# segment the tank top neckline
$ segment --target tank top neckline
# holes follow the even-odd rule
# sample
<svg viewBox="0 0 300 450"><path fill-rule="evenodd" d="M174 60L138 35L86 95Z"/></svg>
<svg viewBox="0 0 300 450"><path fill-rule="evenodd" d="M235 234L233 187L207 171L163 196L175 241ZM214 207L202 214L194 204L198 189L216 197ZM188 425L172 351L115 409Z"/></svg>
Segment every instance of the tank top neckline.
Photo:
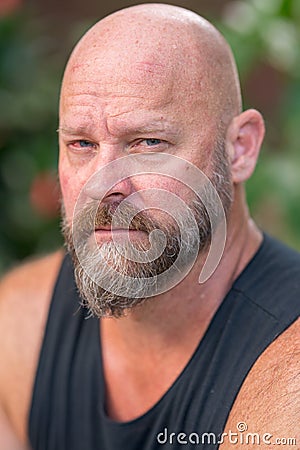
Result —
<svg viewBox="0 0 300 450"><path fill-rule="evenodd" d="M215 312L204 334L198 343L187 362L179 374L157 401L147 410L142 414L131 420L127 421L118 421L113 419L108 416L105 410L105 383L103 369L101 334L101 321L106 319L96 320L98 327L97 355L96 355L98 363L97 366L98 373L100 374L99 381L99 388L103 393L102 397L104 401L99 407L99 411L101 420L105 421L106 426L120 428L134 426L156 413L157 411L163 404L176 388L179 383L181 383L187 372L191 371L199 353L200 352L206 341L210 339L210 336L214 331L216 320L230 301L238 285L251 269L253 265L267 245L268 237L265 232L263 234L263 238L258 248L234 282Z"/></svg>

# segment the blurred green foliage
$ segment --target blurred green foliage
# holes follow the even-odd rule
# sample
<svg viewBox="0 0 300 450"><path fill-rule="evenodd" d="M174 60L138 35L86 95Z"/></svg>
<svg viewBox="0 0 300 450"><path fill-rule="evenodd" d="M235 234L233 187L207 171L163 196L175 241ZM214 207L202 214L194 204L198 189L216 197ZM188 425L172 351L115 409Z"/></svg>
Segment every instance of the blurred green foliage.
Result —
<svg viewBox="0 0 300 450"><path fill-rule="evenodd" d="M0 195L1 212L0 233L0 272L28 255L46 252L58 247L62 242L59 230L59 219L51 204L48 212L36 206L35 196L44 196L42 182L34 185L34 181L42 174L56 173L57 159L57 114L59 87L66 55L70 48L59 51L59 43L53 40L53 33L46 33L41 22L33 19L23 8L19 13L0 18ZM242 84L253 86L244 93L244 108L256 106L253 102L253 96L261 107L260 96L264 98L269 83L268 74L277 74L278 86L274 88L276 101L271 97L270 105L263 103L262 111L266 119L267 134L262 153L255 173L247 185L247 193L252 213L262 227L300 250L300 153L299 149L300 103L300 2L296 0L246 0L229 2L224 9L222 20L216 24L232 46L239 68ZM255 79L255 72L260 66L262 78ZM72 41L76 41L80 34L73 32ZM87 26L75 25L80 32Z"/></svg>
<svg viewBox="0 0 300 450"><path fill-rule="evenodd" d="M300 249L300 140L299 136L300 118L300 2L296 0L250 0L230 2L225 9L222 23L219 24L219 28L230 44L234 52L239 70L242 87L260 65L261 68L261 79L256 79L252 89L244 99L244 108L253 107L253 96L260 105L259 96L266 97L265 92L269 90L269 105L265 104L263 111L267 129L266 136L255 173L247 183L247 193L251 211L258 224L295 248ZM270 76L276 74L275 80L281 80L276 86ZM269 84L274 86L270 89Z"/></svg>
<svg viewBox="0 0 300 450"><path fill-rule="evenodd" d="M58 218L39 214L34 208L30 199L30 192L33 180L41 172L56 171L57 159L57 138L56 134L57 122L58 89L60 81L60 73L62 65L53 49L53 44L50 38L46 38L36 23L22 12L11 16L0 19L0 166L0 197L1 211L0 234L0 271L10 266L15 260L19 260L30 254L45 252L57 246L61 241L58 229Z"/></svg>

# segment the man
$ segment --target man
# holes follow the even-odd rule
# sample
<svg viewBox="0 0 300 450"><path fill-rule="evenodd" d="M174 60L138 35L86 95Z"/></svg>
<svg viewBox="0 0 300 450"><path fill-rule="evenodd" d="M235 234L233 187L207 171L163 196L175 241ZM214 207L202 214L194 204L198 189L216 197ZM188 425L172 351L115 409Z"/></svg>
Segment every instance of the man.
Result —
<svg viewBox="0 0 300 450"><path fill-rule="evenodd" d="M1 285L0 322L1 338L0 361L1 449L10 450L20 446L41 449L94 450L181 448L274 448L284 438L291 448L298 448L299 401L298 390L300 259L296 253L262 233L249 217L243 184L253 173L264 134L262 116L255 109L242 112L240 89L234 61L228 45L213 26L192 12L169 5L145 4L119 11L96 24L79 42L67 65L61 91L59 132L60 148L59 172L63 204L63 230L71 257L60 252L26 264L6 276Z"/></svg>

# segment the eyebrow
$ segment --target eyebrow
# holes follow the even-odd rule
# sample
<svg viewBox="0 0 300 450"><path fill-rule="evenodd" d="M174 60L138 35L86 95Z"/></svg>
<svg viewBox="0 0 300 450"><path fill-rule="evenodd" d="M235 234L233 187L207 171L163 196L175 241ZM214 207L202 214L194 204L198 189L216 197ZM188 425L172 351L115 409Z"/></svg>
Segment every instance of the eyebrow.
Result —
<svg viewBox="0 0 300 450"><path fill-rule="evenodd" d="M120 121L116 121L112 124L108 124L110 130L115 131L115 134L119 134L124 136L137 135L145 135L158 134L174 138L177 137L180 132L180 127L178 123L177 124L169 120L150 117L148 119L146 118L141 119L137 118L132 119L128 122L122 119Z"/></svg>
<svg viewBox="0 0 300 450"><path fill-rule="evenodd" d="M138 134L157 132L162 132L160 133L166 132L170 132L175 127L172 127L168 124L163 125L161 122L154 122L152 123L139 124L133 125L129 125L124 127L125 131L124 135L125 134L135 133Z"/></svg>
<svg viewBox="0 0 300 450"><path fill-rule="evenodd" d="M57 127L59 128L55 131L58 133L62 132L63 133L68 135L77 136L75 135L85 134L89 133L89 128L87 127L81 127L75 128L63 126L64 127Z"/></svg>

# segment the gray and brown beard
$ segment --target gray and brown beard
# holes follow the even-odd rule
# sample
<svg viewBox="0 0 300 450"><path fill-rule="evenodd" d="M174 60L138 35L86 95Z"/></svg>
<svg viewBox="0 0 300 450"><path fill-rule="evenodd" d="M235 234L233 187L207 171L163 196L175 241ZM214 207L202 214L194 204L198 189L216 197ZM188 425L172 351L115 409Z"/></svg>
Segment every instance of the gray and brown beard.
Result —
<svg viewBox="0 0 300 450"><path fill-rule="evenodd" d="M98 317L121 317L131 309L148 301L156 294L149 296L149 292L155 293L155 288L158 276L176 263L181 247L184 246L186 258L182 263L188 265L195 247L198 246L199 253L205 251L211 241L211 223L205 205L210 205L210 211L214 211L210 191L205 192L205 187L201 195L202 201L198 199L191 201L187 205L192 211L197 223L198 229L192 226L189 219L183 212L176 224L167 213L160 214L160 218L150 210L142 211L135 214L134 205L124 200L122 204L122 218L125 224L129 224L130 229L143 231L146 238L132 243L135 248L143 252L148 250L150 245L147 238L153 230L160 230L165 234L166 242L164 250L158 258L144 262L137 262L126 257L127 251L125 243L121 253L113 241L106 242L101 245L90 245L95 229L111 225L113 216L120 203L114 203L98 204L98 201L91 201L80 210L73 220L73 227L68 222L62 208L62 230L67 248L73 260L75 280L82 301L82 305L89 310L90 315ZM222 202L225 213L227 216L232 200L232 185L227 160L223 146L219 145L218 150L215 154L214 169L210 179ZM80 240L76 239L76 249L74 243L72 229L80 230ZM186 240L182 240L180 229L185 229ZM157 244L159 250L160 242L152 242L153 247ZM134 281L132 290L127 284ZM177 266L178 272L184 268ZM116 277L116 272L121 275ZM102 288L103 285L110 288Z"/></svg>

